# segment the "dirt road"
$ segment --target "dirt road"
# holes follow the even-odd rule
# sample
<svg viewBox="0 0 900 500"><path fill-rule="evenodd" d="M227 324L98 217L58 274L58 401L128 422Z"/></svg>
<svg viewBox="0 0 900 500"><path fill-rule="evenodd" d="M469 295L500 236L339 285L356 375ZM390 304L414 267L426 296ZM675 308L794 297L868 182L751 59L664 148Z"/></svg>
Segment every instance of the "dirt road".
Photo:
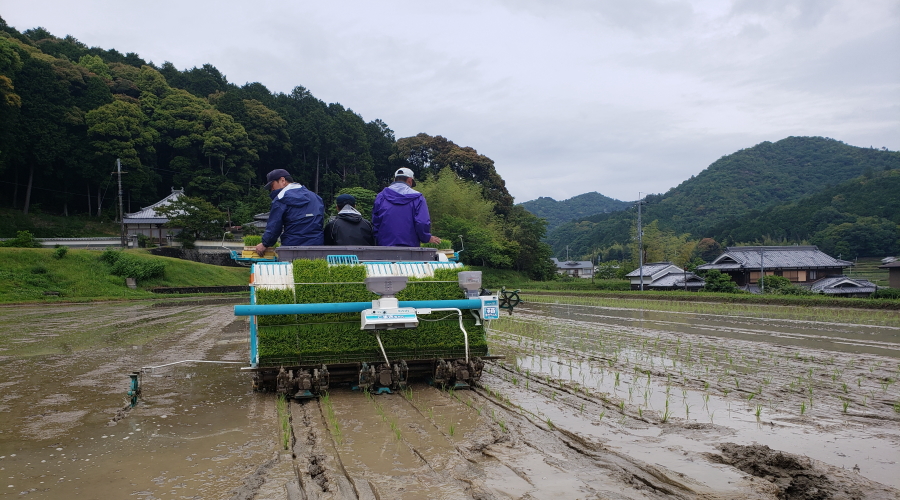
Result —
<svg viewBox="0 0 900 500"><path fill-rule="evenodd" d="M326 399L289 403L288 450L284 450L275 396L250 392L250 378L234 365L183 364L156 370L144 376L144 398L134 410L121 411L130 371L184 359L242 361L246 356L246 323L233 317L230 304L176 304L132 303L0 309L0 476L0 496L50 498L410 498L554 498L898 498L897 451L900 447L900 415L893 405L900 400L895 338L899 331L883 328L870 336L855 326L768 319L734 319L667 314L649 321L628 311L582 306L531 305L510 319L494 322L490 341L494 351L508 356L502 363L490 363L478 389L445 392L417 382L401 393L372 396L337 386ZM814 333L831 338L859 336L882 351L857 353L847 342L804 345L777 340Z"/></svg>

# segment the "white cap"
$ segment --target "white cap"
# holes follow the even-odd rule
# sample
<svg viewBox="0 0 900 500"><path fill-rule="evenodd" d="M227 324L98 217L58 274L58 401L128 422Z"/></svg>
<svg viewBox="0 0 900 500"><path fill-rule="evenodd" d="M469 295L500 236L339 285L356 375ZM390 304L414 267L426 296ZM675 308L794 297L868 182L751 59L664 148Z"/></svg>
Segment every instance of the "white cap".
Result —
<svg viewBox="0 0 900 500"><path fill-rule="evenodd" d="M398 177L400 176L407 177L411 179L413 179L413 186L417 185L416 184L414 177L413 171L411 169L407 168L399 168L395 173L394 177Z"/></svg>

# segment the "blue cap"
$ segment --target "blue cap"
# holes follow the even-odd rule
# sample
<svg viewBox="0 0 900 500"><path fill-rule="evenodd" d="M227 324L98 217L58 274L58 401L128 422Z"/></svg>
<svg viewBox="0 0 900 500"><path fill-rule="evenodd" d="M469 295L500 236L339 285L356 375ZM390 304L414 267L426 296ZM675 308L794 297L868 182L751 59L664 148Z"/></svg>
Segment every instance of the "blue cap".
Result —
<svg viewBox="0 0 900 500"><path fill-rule="evenodd" d="M287 171L283 169L277 169L270 171L267 175L267 182L265 186L264 186L266 190L270 190L272 183L278 180L283 177L292 180L291 174Z"/></svg>
<svg viewBox="0 0 900 500"><path fill-rule="evenodd" d="M340 208L348 204L355 207L356 201L355 197L349 194L342 194L338 196L337 195L336 200L336 205Z"/></svg>

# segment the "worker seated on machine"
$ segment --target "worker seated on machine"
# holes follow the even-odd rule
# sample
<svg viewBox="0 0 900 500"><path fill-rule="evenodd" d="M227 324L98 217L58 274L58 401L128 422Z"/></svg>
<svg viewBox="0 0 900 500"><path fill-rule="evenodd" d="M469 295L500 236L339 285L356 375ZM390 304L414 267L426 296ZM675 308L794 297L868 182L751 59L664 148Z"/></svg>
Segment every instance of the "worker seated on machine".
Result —
<svg viewBox="0 0 900 500"><path fill-rule="evenodd" d="M273 247L280 236L283 246L300 246L323 245L324 237L322 228L324 217L324 204L320 197L299 183L295 183L289 173L283 169L276 169L268 173L265 188L269 190L272 199L270 213L261 244L256 245L256 250L259 255L264 255L267 248Z"/></svg>
<svg viewBox="0 0 900 500"><path fill-rule="evenodd" d="M337 215L330 218L324 229L324 245L357 246L374 246L375 242L372 224L356 209L356 198L349 194L341 194L336 199Z"/></svg>
<svg viewBox="0 0 900 500"><path fill-rule="evenodd" d="M372 223L377 244L381 246L412 247L419 247L421 243L440 243L441 239L431 234L431 222L427 204L422 193L412 189L416 184L412 170L407 168L400 168L395 173L394 182L379 193L375 200L372 213Z"/></svg>

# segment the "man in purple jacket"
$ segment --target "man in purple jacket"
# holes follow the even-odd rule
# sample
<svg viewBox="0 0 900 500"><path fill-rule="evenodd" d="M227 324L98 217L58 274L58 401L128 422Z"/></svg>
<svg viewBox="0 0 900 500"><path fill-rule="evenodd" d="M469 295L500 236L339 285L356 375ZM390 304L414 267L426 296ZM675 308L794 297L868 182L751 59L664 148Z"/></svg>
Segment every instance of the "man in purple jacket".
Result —
<svg viewBox="0 0 900 500"><path fill-rule="evenodd" d="M372 212L372 220L376 241L379 246L392 246L419 247L421 243L440 243L440 239L430 233L431 223L428 207L423 195L412 188L416 185L412 171L407 168L401 168L396 171L394 182L379 193L375 200Z"/></svg>

